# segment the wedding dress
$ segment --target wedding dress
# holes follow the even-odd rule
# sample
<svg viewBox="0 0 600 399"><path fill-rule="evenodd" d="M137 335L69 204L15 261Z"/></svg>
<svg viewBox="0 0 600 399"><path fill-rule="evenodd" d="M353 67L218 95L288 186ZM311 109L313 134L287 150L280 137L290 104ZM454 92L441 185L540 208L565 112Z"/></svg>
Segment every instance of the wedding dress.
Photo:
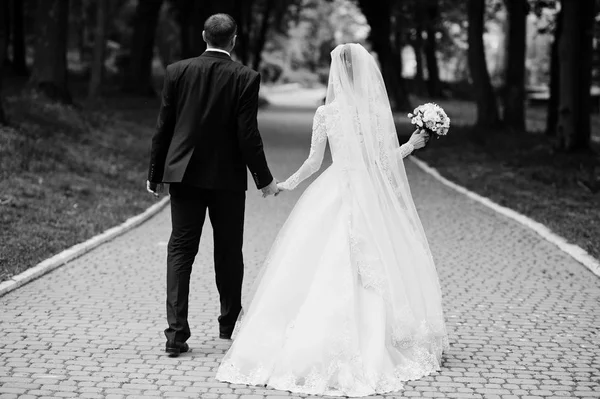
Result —
<svg viewBox="0 0 600 399"><path fill-rule="evenodd" d="M306 190L278 235L255 286L251 303L217 372L217 380L239 384L262 385L303 394L361 396L402 390L404 381L417 379L440 369L442 353L448 346L438 278L426 238L412 199L402 160L412 151L411 144L399 145L384 84L374 59L361 45L339 45L332 53L332 63L326 105L319 107L314 118L310 154L303 166L282 185L287 189L293 189L320 168L328 141L334 162Z"/></svg>

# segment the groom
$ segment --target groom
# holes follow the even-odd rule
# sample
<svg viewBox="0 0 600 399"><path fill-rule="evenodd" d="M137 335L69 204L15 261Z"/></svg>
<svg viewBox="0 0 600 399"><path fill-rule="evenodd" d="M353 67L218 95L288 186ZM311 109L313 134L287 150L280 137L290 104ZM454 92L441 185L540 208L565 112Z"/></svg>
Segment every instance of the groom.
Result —
<svg viewBox="0 0 600 399"><path fill-rule="evenodd" d="M167 261L167 308L166 351L172 357L189 350L188 298L190 276L207 210L213 229L216 282L220 297L219 336L224 339L230 339L241 308L241 292L244 267L242 253L247 167L249 168L257 188L262 190L263 196L276 195L278 191L275 180L269 171L257 122L258 98L260 83L260 73L231 60L230 53L235 46L237 26L233 18L225 14L217 14L208 18L204 25L203 38L207 44L207 50L199 57L185 60L169 65L166 70L160 110L151 150L147 189L157 197L163 189L163 183L170 183L172 231L168 246Z"/></svg>

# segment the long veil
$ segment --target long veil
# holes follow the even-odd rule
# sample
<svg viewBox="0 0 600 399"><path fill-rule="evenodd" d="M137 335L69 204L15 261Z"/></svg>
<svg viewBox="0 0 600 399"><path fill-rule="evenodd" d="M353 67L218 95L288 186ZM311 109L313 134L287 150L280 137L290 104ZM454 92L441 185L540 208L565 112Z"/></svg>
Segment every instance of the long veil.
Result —
<svg viewBox="0 0 600 399"><path fill-rule="evenodd" d="M442 349L448 344L441 306L441 291L431 252L412 197L397 136L392 112L383 79L375 60L361 44L344 44L336 47L331 54L332 60L325 106L330 105L338 109L340 128L336 129L343 137L344 149L335 153L335 160L346 173L345 199L352 202L349 225L352 260L364 286L375 290L384 298L387 308L389 346L396 348L428 347L427 352L440 360ZM390 219L387 215L398 215L401 219Z"/></svg>

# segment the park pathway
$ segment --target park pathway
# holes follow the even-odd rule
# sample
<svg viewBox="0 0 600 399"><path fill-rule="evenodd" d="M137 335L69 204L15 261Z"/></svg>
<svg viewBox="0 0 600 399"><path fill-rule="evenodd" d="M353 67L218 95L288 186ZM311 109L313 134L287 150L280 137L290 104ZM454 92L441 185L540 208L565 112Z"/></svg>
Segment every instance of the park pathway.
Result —
<svg viewBox="0 0 600 399"><path fill-rule="evenodd" d="M0 298L0 398L74 397L87 398L174 397L229 399L296 398L306 396L268 389L219 383L213 378L217 367L230 342L217 339L217 301L213 270L210 226L206 226L192 278L190 319L193 335L189 342L192 352L175 359L167 358L163 351L165 273L166 245L170 231L169 208L139 227L64 266ZM436 260L442 286L451 346L440 373L406 384L406 391L380 397L499 398L600 398L600 280L588 270L526 228L449 189L407 161L407 167L414 194ZM272 170L281 180L292 174L308 154L311 119L317 100L308 93L272 95L274 99L293 98L304 106L281 102L261 112L260 123ZM255 189L248 192L245 248L246 288L251 284L276 234L305 187L305 182L297 191L263 200Z"/></svg>

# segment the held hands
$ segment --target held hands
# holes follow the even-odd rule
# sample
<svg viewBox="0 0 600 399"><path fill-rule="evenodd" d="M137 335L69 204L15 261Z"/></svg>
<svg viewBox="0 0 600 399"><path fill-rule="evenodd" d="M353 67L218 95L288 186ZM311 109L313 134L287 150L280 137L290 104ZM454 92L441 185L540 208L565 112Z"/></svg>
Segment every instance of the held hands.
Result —
<svg viewBox="0 0 600 399"><path fill-rule="evenodd" d="M408 139L408 143L412 144L415 149L419 149L425 147L430 138L429 134L426 130L422 129L416 129L412 134L409 140Z"/></svg>
<svg viewBox="0 0 600 399"><path fill-rule="evenodd" d="M160 193L162 193L164 189L164 184L162 183L155 183L148 181L147 182L146 188L148 192L152 194L156 197L159 197Z"/></svg>
<svg viewBox="0 0 600 399"><path fill-rule="evenodd" d="M288 191L288 187L287 189L284 184L280 182L277 183L277 188L279 189L279 193L280 192Z"/></svg>
<svg viewBox="0 0 600 399"><path fill-rule="evenodd" d="M267 186L261 189L262 193L262 197L265 198L271 195L277 196L279 194L280 190L278 187L278 183L276 179L273 179L271 183Z"/></svg>

